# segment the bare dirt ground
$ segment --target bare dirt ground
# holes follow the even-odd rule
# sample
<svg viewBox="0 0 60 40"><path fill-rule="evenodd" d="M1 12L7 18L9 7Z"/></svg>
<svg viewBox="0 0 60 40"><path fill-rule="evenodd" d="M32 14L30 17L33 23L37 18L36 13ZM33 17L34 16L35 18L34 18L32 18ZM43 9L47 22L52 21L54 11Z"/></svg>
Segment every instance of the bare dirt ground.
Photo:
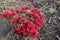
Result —
<svg viewBox="0 0 60 40"><path fill-rule="evenodd" d="M20 8L25 5L28 5L32 7L36 7L40 9L42 12L42 14L43 12L45 16L45 20L44 18L45 22L44 25L40 28L39 33L40 31L40 35L39 35L37 40L60 40L60 1L58 0L46 0L38 1L36 2L35 0L31 1L27 0L28 1L24 0L0 0L0 13L4 11L5 10L17 9ZM10 28L6 26L7 24L4 20L3 22L3 18L2 20L0 15L0 37L5 36L6 36L7 33L9 29ZM50 9L48 8L52 8L53 9ZM49 12L48 9L50 10ZM54 12L53 10L54 8ZM52 11L51 12L51 10L52 10Z"/></svg>

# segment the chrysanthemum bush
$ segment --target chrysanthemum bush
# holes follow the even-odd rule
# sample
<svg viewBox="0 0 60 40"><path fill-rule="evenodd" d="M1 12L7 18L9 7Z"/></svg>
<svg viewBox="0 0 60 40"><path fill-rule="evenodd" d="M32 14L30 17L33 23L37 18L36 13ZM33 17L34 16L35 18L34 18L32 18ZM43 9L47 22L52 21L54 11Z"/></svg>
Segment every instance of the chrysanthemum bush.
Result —
<svg viewBox="0 0 60 40"><path fill-rule="evenodd" d="M2 14L2 18L8 20L8 21L10 24L11 25L16 25L13 31L13 33L17 35L21 38L26 37L28 36L32 38L36 38L37 37L39 32L38 33L39 28L43 25L44 21L43 18L44 20L44 15L42 14L41 13L39 9L37 8L32 8L29 6L25 6L19 9L7 11L4 11Z"/></svg>

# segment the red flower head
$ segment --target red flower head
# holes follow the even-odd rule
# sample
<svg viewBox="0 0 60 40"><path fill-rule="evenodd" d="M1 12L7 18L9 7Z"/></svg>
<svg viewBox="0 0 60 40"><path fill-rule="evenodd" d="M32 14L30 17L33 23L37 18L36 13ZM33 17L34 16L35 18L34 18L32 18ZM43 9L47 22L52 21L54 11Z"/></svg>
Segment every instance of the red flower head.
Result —
<svg viewBox="0 0 60 40"><path fill-rule="evenodd" d="M10 13L12 15L16 15L16 11L15 10L11 10Z"/></svg>
<svg viewBox="0 0 60 40"><path fill-rule="evenodd" d="M12 16L9 12L7 15L7 18L12 18Z"/></svg>
<svg viewBox="0 0 60 40"><path fill-rule="evenodd" d="M15 10L17 12L15 13L19 13L19 9Z"/></svg>
<svg viewBox="0 0 60 40"><path fill-rule="evenodd" d="M27 28L28 33L29 32L33 32L36 31L34 26L32 25L28 25Z"/></svg>
<svg viewBox="0 0 60 40"><path fill-rule="evenodd" d="M2 13L2 18L6 18L6 16L8 12L6 11Z"/></svg>
<svg viewBox="0 0 60 40"><path fill-rule="evenodd" d="M27 19L23 17L22 20L23 22Z"/></svg>
<svg viewBox="0 0 60 40"><path fill-rule="evenodd" d="M40 12L40 10L36 8L32 8L32 12L37 13L39 14Z"/></svg>
<svg viewBox="0 0 60 40"><path fill-rule="evenodd" d="M37 26L41 26L41 24L38 20L36 23Z"/></svg>
<svg viewBox="0 0 60 40"><path fill-rule="evenodd" d="M35 27L35 30L38 30L39 28L40 27L35 24L32 25Z"/></svg>
<svg viewBox="0 0 60 40"><path fill-rule="evenodd" d="M30 22L31 20L33 23L34 19L35 18L30 18Z"/></svg>
<svg viewBox="0 0 60 40"><path fill-rule="evenodd" d="M31 33L30 32L30 36L33 38L36 38L38 36L38 32L36 31Z"/></svg>
<svg viewBox="0 0 60 40"><path fill-rule="evenodd" d="M33 11L31 14L32 16L36 16L36 15Z"/></svg>
<svg viewBox="0 0 60 40"><path fill-rule="evenodd" d="M36 22L36 26L37 25L41 27L43 25L44 21L40 19Z"/></svg>
<svg viewBox="0 0 60 40"><path fill-rule="evenodd" d="M42 14L37 14L41 17L39 18L42 19L44 18L44 15Z"/></svg>
<svg viewBox="0 0 60 40"><path fill-rule="evenodd" d="M44 22L44 21L40 19L38 20L42 25Z"/></svg>
<svg viewBox="0 0 60 40"><path fill-rule="evenodd" d="M15 29L19 32L20 32L21 26L22 25L17 25L19 26Z"/></svg>
<svg viewBox="0 0 60 40"><path fill-rule="evenodd" d="M15 29L19 32L17 33L20 33L24 31L24 27L22 25L17 25L19 26Z"/></svg>
<svg viewBox="0 0 60 40"><path fill-rule="evenodd" d="M26 27L24 27L23 32L24 35L28 35L29 32L28 32Z"/></svg>
<svg viewBox="0 0 60 40"><path fill-rule="evenodd" d="M29 21L28 24L29 25L33 24L33 22L31 21Z"/></svg>
<svg viewBox="0 0 60 40"><path fill-rule="evenodd" d="M31 12L29 12L25 14L28 16L31 16Z"/></svg>
<svg viewBox="0 0 60 40"><path fill-rule="evenodd" d="M20 22L18 21L23 17L21 16L17 16L16 18L16 22Z"/></svg>
<svg viewBox="0 0 60 40"><path fill-rule="evenodd" d="M7 11L6 11L2 13L2 18L11 18L13 16Z"/></svg>
<svg viewBox="0 0 60 40"><path fill-rule="evenodd" d="M21 9L25 10L30 9L30 6L25 6Z"/></svg>
<svg viewBox="0 0 60 40"><path fill-rule="evenodd" d="M25 11L21 9L20 10L19 8L19 12L22 13Z"/></svg>
<svg viewBox="0 0 60 40"><path fill-rule="evenodd" d="M24 35L28 35L28 31L26 30L24 30L23 33Z"/></svg>
<svg viewBox="0 0 60 40"><path fill-rule="evenodd" d="M35 17L40 19L40 16L39 15L35 15L37 16Z"/></svg>
<svg viewBox="0 0 60 40"><path fill-rule="evenodd" d="M15 24L16 22L15 18L14 20L13 18L11 21L10 19L10 24Z"/></svg>
<svg viewBox="0 0 60 40"><path fill-rule="evenodd" d="M23 21L25 22L23 23L28 24L29 21L27 19Z"/></svg>

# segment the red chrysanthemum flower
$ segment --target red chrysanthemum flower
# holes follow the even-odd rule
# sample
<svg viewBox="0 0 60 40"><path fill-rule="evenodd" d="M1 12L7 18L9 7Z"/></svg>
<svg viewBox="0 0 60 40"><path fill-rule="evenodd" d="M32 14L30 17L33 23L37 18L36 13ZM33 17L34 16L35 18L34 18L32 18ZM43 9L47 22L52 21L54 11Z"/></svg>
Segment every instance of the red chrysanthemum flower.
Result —
<svg viewBox="0 0 60 40"><path fill-rule="evenodd" d="M36 31L34 26L32 25L28 25L27 28L28 33L29 32L33 32Z"/></svg>
<svg viewBox="0 0 60 40"><path fill-rule="evenodd" d="M26 27L24 27L23 32L24 35L28 35L29 32L28 32Z"/></svg>
<svg viewBox="0 0 60 40"><path fill-rule="evenodd" d="M30 15L33 13L29 12L25 14L28 16L32 16Z"/></svg>
<svg viewBox="0 0 60 40"><path fill-rule="evenodd" d="M7 18L12 18L12 16L9 12L7 15Z"/></svg>
<svg viewBox="0 0 60 40"><path fill-rule="evenodd" d="M32 12L37 13L39 14L40 12L41 11L37 8L32 8Z"/></svg>
<svg viewBox="0 0 60 40"><path fill-rule="evenodd" d="M44 15L42 14L37 14L41 17L39 18L42 19L44 18Z"/></svg>
<svg viewBox="0 0 60 40"><path fill-rule="evenodd" d="M12 15L16 15L16 11L15 10L11 10L10 13Z"/></svg>
<svg viewBox="0 0 60 40"><path fill-rule="evenodd" d="M35 24L32 25L35 27L35 30L38 30L39 28L40 27Z"/></svg>
<svg viewBox="0 0 60 40"><path fill-rule="evenodd" d="M38 36L38 32L36 31L31 33L30 32L30 36L33 38L36 38Z"/></svg>
<svg viewBox="0 0 60 40"><path fill-rule="evenodd" d="M29 20L25 19L23 22L26 24L28 24Z"/></svg>
<svg viewBox="0 0 60 40"><path fill-rule="evenodd" d="M19 9L14 10L17 12L15 13L19 13Z"/></svg>
<svg viewBox="0 0 60 40"><path fill-rule="evenodd" d="M15 29L19 32L20 32L21 26L22 25L17 25L19 26Z"/></svg>
<svg viewBox="0 0 60 40"><path fill-rule="evenodd" d="M21 9L25 10L30 9L30 6L25 6Z"/></svg>
<svg viewBox="0 0 60 40"><path fill-rule="evenodd" d="M6 11L2 13L2 18L11 18L13 16L7 11Z"/></svg>
<svg viewBox="0 0 60 40"><path fill-rule="evenodd" d="M35 19L34 18L30 18L30 21L34 22Z"/></svg>
<svg viewBox="0 0 60 40"><path fill-rule="evenodd" d="M11 21L10 19L10 24L15 24L16 22L15 18L14 20L13 18Z"/></svg>
<svg viewBox="0 0 60 40"><path fill-rule="evenodd" d="M22 17L23 16L17 16L16 18L16 22L19 22Z"/></svg>
<svg viewBox="0 0 60 40"><path fill-rule="evenodd" d="M6 18L7 12L3 12L2 14L2 18Z"/></svg>
<svg viewBox="0 0 60 40"><path fill-rule="evenodd" d="M19 9L19 13L23 13L24 11L25 10Z"/></svg>

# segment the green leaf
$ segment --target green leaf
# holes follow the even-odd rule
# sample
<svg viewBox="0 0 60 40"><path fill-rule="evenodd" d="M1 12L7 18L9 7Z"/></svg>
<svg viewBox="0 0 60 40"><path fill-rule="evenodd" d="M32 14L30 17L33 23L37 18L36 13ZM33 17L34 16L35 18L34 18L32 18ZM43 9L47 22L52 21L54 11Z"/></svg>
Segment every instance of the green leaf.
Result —
<svg viewBox="0 0 60 40"><path fill-rule="evenodd" d="M23 40L28 40L28 38L26 37L24 37Z"/></svg>
<svg viewBox="0 0 60 40"><path fill-rule="evenodd" d="M30 18L25 14L24 13L20 15L22 15L22 16L28 19Z"/></svg>
<svg viewBox="0 0 60 40"><path fill-rule="evenodd" d="M0 9L2 9L2 6L0 6Z"/></svg>
<svg viewBox="0 0 60 40"><path fill-rule="evenodd" d="M4 40L6 38L2 37L0 40Z"/></svg>
<svg viewBox="0 0 60 40"><path fill-rule="evenodd" d="M20 14L25 17L27 15L24 14Z"/></svg>
<svg viewBox="0 0 60 40"><path fill-rule="evenodd" d="M10 34L12 33L8 33L7 37L9 37L10 39L11 35Z"/></svg>
<svg viewBox="0 0 60 40"><path fill-rule="evenodd" d="M53 13L55 10L56 9L50 8L48 10L49 13Z"/></svg>
<svg viewBox="0 0 60 40"><path fill-rule="evenodd" d="M29 10L25 10L25 12L32 12Z"/></svg>

